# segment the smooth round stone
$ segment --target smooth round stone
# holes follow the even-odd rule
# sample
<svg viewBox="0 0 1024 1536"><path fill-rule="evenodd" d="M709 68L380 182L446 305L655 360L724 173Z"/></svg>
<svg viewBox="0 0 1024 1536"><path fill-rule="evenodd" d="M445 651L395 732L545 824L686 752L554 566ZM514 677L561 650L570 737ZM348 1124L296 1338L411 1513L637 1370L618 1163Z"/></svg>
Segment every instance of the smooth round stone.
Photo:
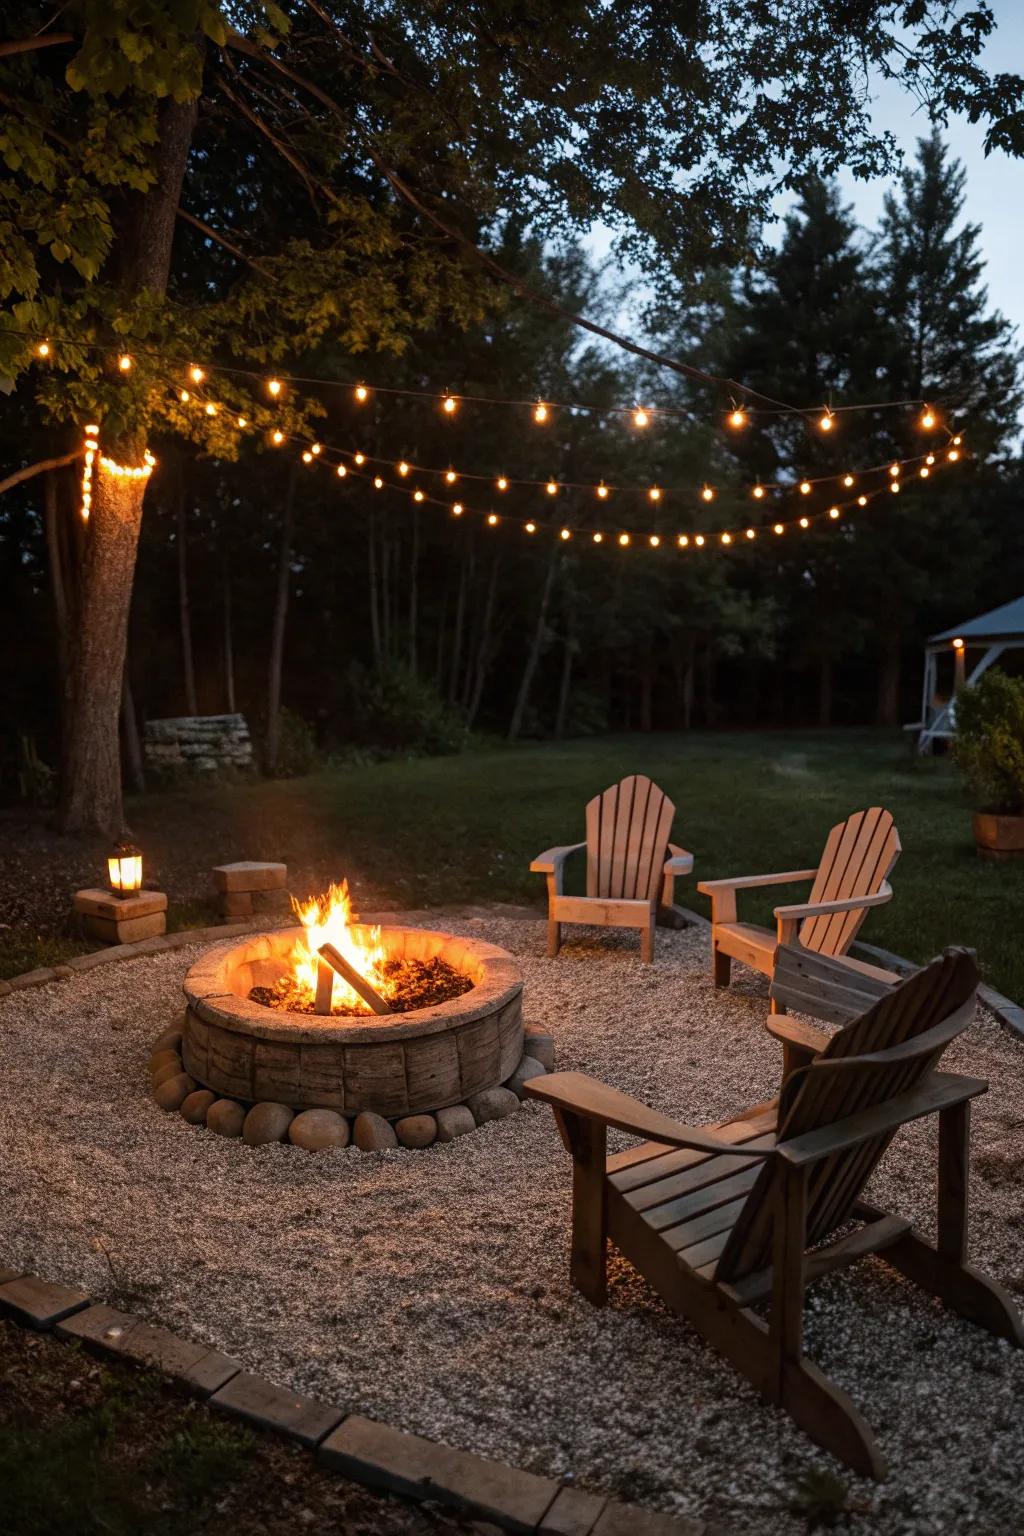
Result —
<svg viewBox="0 0 1024 1536"><path fill-rule="evenodd" d="M504 1087L493 1087L470 1097L467 1102L478 1125L503 1118L516 1112L520 1107L519 1100L514 1092Z"/></svg>
<svg viewBox="0 0 1024 1536"><path fill-rule="evenodd" d="M431 1145L437 1137L438 1127L435 1117L429 1114L420 1114L402 1118L395 1123L394 1130L398 1141L401 1146L412 1149L423 1149Z"/></svg>
<svg viewBox="0 0 1024 1536"><path fill-rule="evenodd" d="M151 1073L151 1085L154 1089L172 1077L182 1073L184 1069L181 1057L176 1057L174 1061L162 1065Z"/></svg>
<svg viewBox="0 0 1024 1536"><path fill-rule="evenodd" d="M342 1115L328 1108L314 1108L298 1113L288 1126L288 1138L292 1144L311 1152L349 1146L350 1130L348 1122Z"/></svg>
<svg viewBox="0 0 1024 1536"><path fill-rule="evenodd" d="M242 1132L243 1138L247 1144L253 1147L283 1141L286 1137L291 1123L295 1117L292 1109L285 1104L273 1101L264 1101L253 1106L245 1118Z"/></svg>
<svg viewBox="0 0 1024 1536"><path fill-rule="evenodd" d="M505 1086L515 1094L520 1101L525 1097L525 1084L532 1078L547 1075L545 1067L539 1061L525 1053L512 1076L506 1082Z"/></svg>
<svg viewBox="0 0 1024 1536"><path fill-rule="evenodd" d="M353 1141L359 1149L366 1151L382 1150L397 1147L398 1141L394 1128L387 1120L373 1112L363 1111L356 1117L353 1128Z"/></svg>
<svg viewBox="0 0 1024 1536"><path fill-rule="evenodd" d="M217 1100L209 1107L206 1118L206 1124L209 1129L217 1134L227 1137L237 1137L241 1135L246 1113L242 1105L232 1099L222 1098Z"/></svg>
<svg viewBox="0 0 1024 1536"><path fill-rule="evenodd" d="M154 1052L150 1056L148 1063L148 1070L153 1074L165 1065L177 1063L180 1071L181 1056L179 1051L168 1047Z"/></svg>
<svg viewBox="0 0 1024 1536"><path fill-rule="evenodd" d="M151 1054L155 1055L159 1051L168 1049L180 1052L183 1033L181 1025L176 1025L168 1028L158 1036L151 1046Z"/></svg>
<svg viewBox="0 0 1024 1536"><path fill-rule="evenodd" d="M553 1036L539 1026L527 1024L525 1028L524 1045L525 1053L542 1064L548 1072L555 1070L555 1044Z"/></svg>
<svg viewBox="0 0 1024 1536"><path fill-rule="evenodd" d="M205 1124L207 1112L216 1099L216 1094L207 1089L199 1089L189 1094L182 1103L180 1107L180 1114L187 1123L196 1125Z"/></svg>
<svg viewBox="0 0 1024 1536"><path fill-rule="evenodd" d="M196 1090L197 1085L194 1079L184 1072L178 1072L154 1088L153 1097L158 1106L165 1111L174 1111L179 1109L186 1098Z"/></svg>
<svg viewBox="0 0 1024 1536"><path fill-rule="evenodd" d="M436 1110L437 1137L438 1143L448 1143L460 1136L476 1130L476 1123L472 1111L463 1103Z"/></svg>

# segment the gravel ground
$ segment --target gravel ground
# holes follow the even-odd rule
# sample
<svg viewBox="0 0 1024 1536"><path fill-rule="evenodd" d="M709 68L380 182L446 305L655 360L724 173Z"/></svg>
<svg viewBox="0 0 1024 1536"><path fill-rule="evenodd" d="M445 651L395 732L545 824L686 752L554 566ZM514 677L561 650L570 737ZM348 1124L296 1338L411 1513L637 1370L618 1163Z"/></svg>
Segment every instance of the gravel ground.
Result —
<svg viewBox="0 0 1024 1536"><path fill-rule="evenodd" d="M673 1317L626 1262L613 1255L609 1307L599 1312L568 1290L566 1266L570 1169L547 1110L535 1105L443 1148L364 1155L348 1149L312 1156L282 1145L251 1150L159 1112L146 1095L148 1043L180 1012L180 984L195 948L105 967L0 1000L0 1260L88 1288L224 1350L278 1381L440 1440L673 1512L716 1517L732 1536L793 1536L810 1528L800 1492L817 1473L842 1472L848 1528L856 1533L1008 1532L1023 1529L1024 1357L934 1304L872 1258L810 1291L807 1350L866 1411L894 1471L880 1487L847 1475ZM640 965L632 936L580 931L555 962L544 957L542 923L493 919L444 925L504 945L522 959L526 1016L552 1028L562 1067L589 1071L690 1122L714 1121L774 1091L780 1049L764 1032L764 980L741 971L731 992L715 995L708 977L706 928L659 934L655 966ZM1024 1049L983 1012L945 1064L991 1079L992 1090L974 1106L972 1260L1019 1293L1023 1291ZM901 1132L871 1193L931 1231L936 1127L921 1124Z"/></svg>

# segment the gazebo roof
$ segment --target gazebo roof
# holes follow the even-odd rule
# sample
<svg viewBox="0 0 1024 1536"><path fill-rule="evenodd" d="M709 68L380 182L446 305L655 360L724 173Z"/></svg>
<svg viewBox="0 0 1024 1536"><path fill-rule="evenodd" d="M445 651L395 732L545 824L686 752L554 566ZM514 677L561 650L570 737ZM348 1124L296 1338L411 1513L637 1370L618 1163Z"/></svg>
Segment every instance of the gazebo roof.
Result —
<svg viewBox="0 0 1024 1536"><path fill-rule="evenodd" d="M1016 640L1024 645L1024 595L986 613L929 637L928 645L951 641L958 636L969 642L992 642L1000 640Z"/></svg>

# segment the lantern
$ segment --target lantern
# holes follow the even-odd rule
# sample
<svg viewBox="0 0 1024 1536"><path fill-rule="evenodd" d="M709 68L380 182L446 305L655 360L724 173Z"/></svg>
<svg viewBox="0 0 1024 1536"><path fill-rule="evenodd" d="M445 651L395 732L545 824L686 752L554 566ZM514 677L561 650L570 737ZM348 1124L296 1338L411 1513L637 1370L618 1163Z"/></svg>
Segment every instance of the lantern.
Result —
<svg viewBox="0 0 1024 1536"><path fill-rule="evenodd" d="M110 888L114 894L120 897L136 894L142 887L142 854L140 849L127 842L119 842L108 857L108 872Z"/></svg>

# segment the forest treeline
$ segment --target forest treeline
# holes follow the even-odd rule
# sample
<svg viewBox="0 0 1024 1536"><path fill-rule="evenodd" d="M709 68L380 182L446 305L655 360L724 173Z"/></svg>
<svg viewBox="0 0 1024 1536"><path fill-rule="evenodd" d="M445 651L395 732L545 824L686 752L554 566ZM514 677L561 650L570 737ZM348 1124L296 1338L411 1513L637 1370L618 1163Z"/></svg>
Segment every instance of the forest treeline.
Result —
<svg viewBox="0 0 1024 1536"><path fill-rule="evenodd" d="M418 335L401 356L347 355L325 343L295 371L340 383L303 386L321 400L323 444L378 460L486 476L447 487L435 476L413 474L398 492L302 459L294 445L255 440L230 464L171 438L150 444L159 462L147 495L129 633L123 729L128 754L145 718L242 710L271 769L303 767L312 747L450 750L472 729L509 738L700 727L895 722L917 717L921 641L931 631L1024 592L1019 356L1012 328L988 303L977 229L964 221L965 174L936 135L921 142L874 231L859 230L832 183L808 179L774 246L741 269L707 271L686 307L647 316L653 346L779 400L813 407L898 400L935 402L937 429L923 432L918 408L841 412L828 433L789 413L754 413L744 430L727 429L722 395L584 338L575 327L510 296L477 324ZM17 792L19 755L57 763L64 687L61 610L79 531L79 467L42 475L0 498L3 672L0 689L6 744L5 794ZM556 249L510 224L495 247L502 263L575 313L620 315L624 291L577 246ZM819 513L839 496L835 478L801 497L798 482L911 457L935 448L936 472L810 529L771 536L776 518ZM0 436L15 463L30 433L43 457L46 436L14 393L3 410ZM587 413L555 408L537 425L527 405L437 405L444 389L456 395L587 403ZM610 408L633 402L677 409L642 428ZM410 496L413 483L467 507L462 517ZM713 534L750 525L761 537L724 548ZM963 435L963 455L954 468L944 457L951 431ZM678 549L677 533L705 532L705 548ZM375 387L362 405L343 384L362 378ZM757 481L791 488L753 498ZM496 488L499 476L541 484ZM628 549L614 535L634 530Z"/></svg>

